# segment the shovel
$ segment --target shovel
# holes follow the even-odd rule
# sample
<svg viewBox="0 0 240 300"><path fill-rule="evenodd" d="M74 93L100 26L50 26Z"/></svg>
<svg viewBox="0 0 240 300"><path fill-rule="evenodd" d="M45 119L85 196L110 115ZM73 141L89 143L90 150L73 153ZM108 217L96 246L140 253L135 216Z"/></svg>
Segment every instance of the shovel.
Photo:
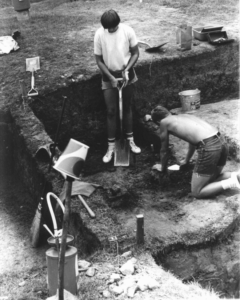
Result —
<svg viewBox="0 0 240 300"><path fill-rule="evenodd" d="M119 92L119 112L120 122L121 138L115 142L115 149L114 162L114 166L129 166L130 160L130 148L129 141L125 139L124 140L123 125L123 111L122 106L123 108L122 101L122 91L124 83L122 79L118 79L119 83L117 87Z"/></svg>
<svg viewBox="0 0 240 300"><path fill-rule="evenodd" d="M38 95L38 92L36 88L35 89L35 85L34 72L39 69L40 69L40 58L38 57L33 57L35 58L30 58L26 59L26 71L30 71L32 73L31 80L31 88L28 93L28 96L34 96Z"/></svg>
<svg viewBox="0 0 240 300"><path fill-rule="evenodd" d="M141 41L140 42L139 40L138 45L141 44L148 46L149 47L144 50L147 52L151 52L149 53L154 52L155 52L159 51L161 47L168 43L168 42L163 43L157 46L152 46L149 44L145 42Z"/></svg>

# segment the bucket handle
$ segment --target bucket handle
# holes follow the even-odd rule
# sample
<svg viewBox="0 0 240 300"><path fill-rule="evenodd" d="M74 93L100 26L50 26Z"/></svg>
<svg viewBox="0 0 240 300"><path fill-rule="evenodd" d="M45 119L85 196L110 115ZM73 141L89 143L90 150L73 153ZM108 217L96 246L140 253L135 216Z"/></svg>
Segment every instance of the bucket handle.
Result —
<svg viewBox="0 0 240 300"><path fill-rule="evenodd" d="M52 219L53 223L54 231L54 235L51 231L46 224L43 225L49 232L52 236L52 237L56 238L62 235L62 230L57 230L57 224L56 220L51 203L50 198L51 195L59 204L62 209L62 210L64 214L65 209L63 203L62 205L62 201L54 194L55 193L49 192L46 197L47 197L47 202Z"/></svg>

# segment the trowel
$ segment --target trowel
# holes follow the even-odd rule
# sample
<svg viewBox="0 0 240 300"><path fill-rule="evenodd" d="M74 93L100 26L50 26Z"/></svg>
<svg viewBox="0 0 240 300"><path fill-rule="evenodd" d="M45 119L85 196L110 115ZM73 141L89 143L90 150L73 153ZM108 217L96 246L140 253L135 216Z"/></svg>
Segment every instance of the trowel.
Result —
<svg viewBox="0 0 240 300"><path fill-rule="evenodd" d="M152 46L149 44L145 42L141 41L140 42L139 40L138 45L141 45L142 44L147 46L148 48L145 49L146 52L151 52L149 53L154 52L158 52L162 46L163 46L169 42L165 42L161 44L156 46Z"/></svg>

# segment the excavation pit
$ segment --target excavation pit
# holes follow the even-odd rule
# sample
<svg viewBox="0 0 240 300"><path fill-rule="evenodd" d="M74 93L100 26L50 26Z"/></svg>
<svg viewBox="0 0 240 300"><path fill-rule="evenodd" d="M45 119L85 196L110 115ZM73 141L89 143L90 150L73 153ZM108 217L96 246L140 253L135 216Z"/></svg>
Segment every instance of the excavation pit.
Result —
<svg viewBox="0 0 240 300"><path fill-rule="evenodd" d="M11 117L9 121L13 138L13 157L15 161L15 169L36 200L36 206L42 190L44 179L48 180L48 190L60 195L64 181L60 174L53 170L48 174L46 161L37 159L35 155L40 147L54 140L64 95L68 98L59 137L59 149L63 150L71 137L90 146L90 150L82 176L83 181L97 183L100 187L86 200L97 217L92 220L77 199L73 199L72 205L71 232L74 236L81 256L92 254L96 249L101 248L108 237L127 234L129 241L125 248L134 246L136 223L136 215L143 213L145 220L145 247L149 249L157 262L180 277L183 282L198 281L204 286L210 285L227 297L238 297L238 273L239 259L236 249L236 242L239 237L238 225L239 219L239 195L234 192L226 192L212 199L202 200L194 200L190 194L191 170L171 174L169 182L163 182L156 172L151 170L152 166L159 161L159 141L154 123L144 121L144 117L158 104L177 110L180 106L179 92L198 88L201 92L201 106L196 114L217 126L226 137L230 145L230 158L225 169L231 171L239 167L239 144L238 123L239 99L238 90L238 42L217 47L212 46L205 42L195 42L191 51L178 52L173 32L165 31L164 38L170 38L169 42L164 48L165 52L154 54L147 54L141 47L139 60L136 69L138 77L133 105L134 111L134 130L136 141L142 148L142 154L131 158L130 168L114 168L111 164L105 165L101 162L106 148L106 115L101 88L101 79L95 63L91 48L93 36L92 31L98 27L100 23L86 24L86 16L90 15L87 1L81 4L82 16L76 16L73 8L73 14L80 33L84 35L85 43L77 43L75 37L79 34L70 27L64 41L74 43L73 51L62 53L63 64L59 67L59 59L54 62L54 56L46 46L41 53L42 68L36 75L36 83L42 88L38 96L27 100L25 108L16 101L11 106ZM152 25L154 11L157 7L152 5L145 17L150 23L143 22L141 17L137 20L133 19L129 24L133 26L141 39L149 38L153 41L159 39L159 34ZM170 142L174 145L170 165L185 155L186 144L174 138ZM176 10L163 7L164 18L177 16ZM81 63L70 68L72 60L81 51ZM61 8L55 8L56 17L64 19ZM44 44L55 43L58 48L59 44L54 36ZM48 71L52 71L50 81L46 78ZM31 43L36 51L38 51L36 41ZM183 20L180 14L174 25ZM29 36L25 35L25 39L34 36L29 29ZM26 57L20 51L19 60ZM33 25L42 17L37 15ZM48 57L53 58L50 65ZM166 22L161 19L161 26ZM42 31L50 29L46 26ZM2 59L7 64L7 58ZM125 8L127 4L121 3ZM135 15L140 16L139 11Z"/></svg>

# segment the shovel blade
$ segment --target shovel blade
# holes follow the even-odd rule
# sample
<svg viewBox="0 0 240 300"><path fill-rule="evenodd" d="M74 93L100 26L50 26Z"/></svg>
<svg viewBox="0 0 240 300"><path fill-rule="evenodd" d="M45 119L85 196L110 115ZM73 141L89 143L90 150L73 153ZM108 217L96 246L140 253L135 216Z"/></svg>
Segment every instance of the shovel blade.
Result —
<svg viewBox="0 0 240 300"><path fill-rule="evenodd" d="M130 150L129 141L125 140L117 140L115 143L115 149L114 162L114 166L129 166L130 162Z"/></svg>

